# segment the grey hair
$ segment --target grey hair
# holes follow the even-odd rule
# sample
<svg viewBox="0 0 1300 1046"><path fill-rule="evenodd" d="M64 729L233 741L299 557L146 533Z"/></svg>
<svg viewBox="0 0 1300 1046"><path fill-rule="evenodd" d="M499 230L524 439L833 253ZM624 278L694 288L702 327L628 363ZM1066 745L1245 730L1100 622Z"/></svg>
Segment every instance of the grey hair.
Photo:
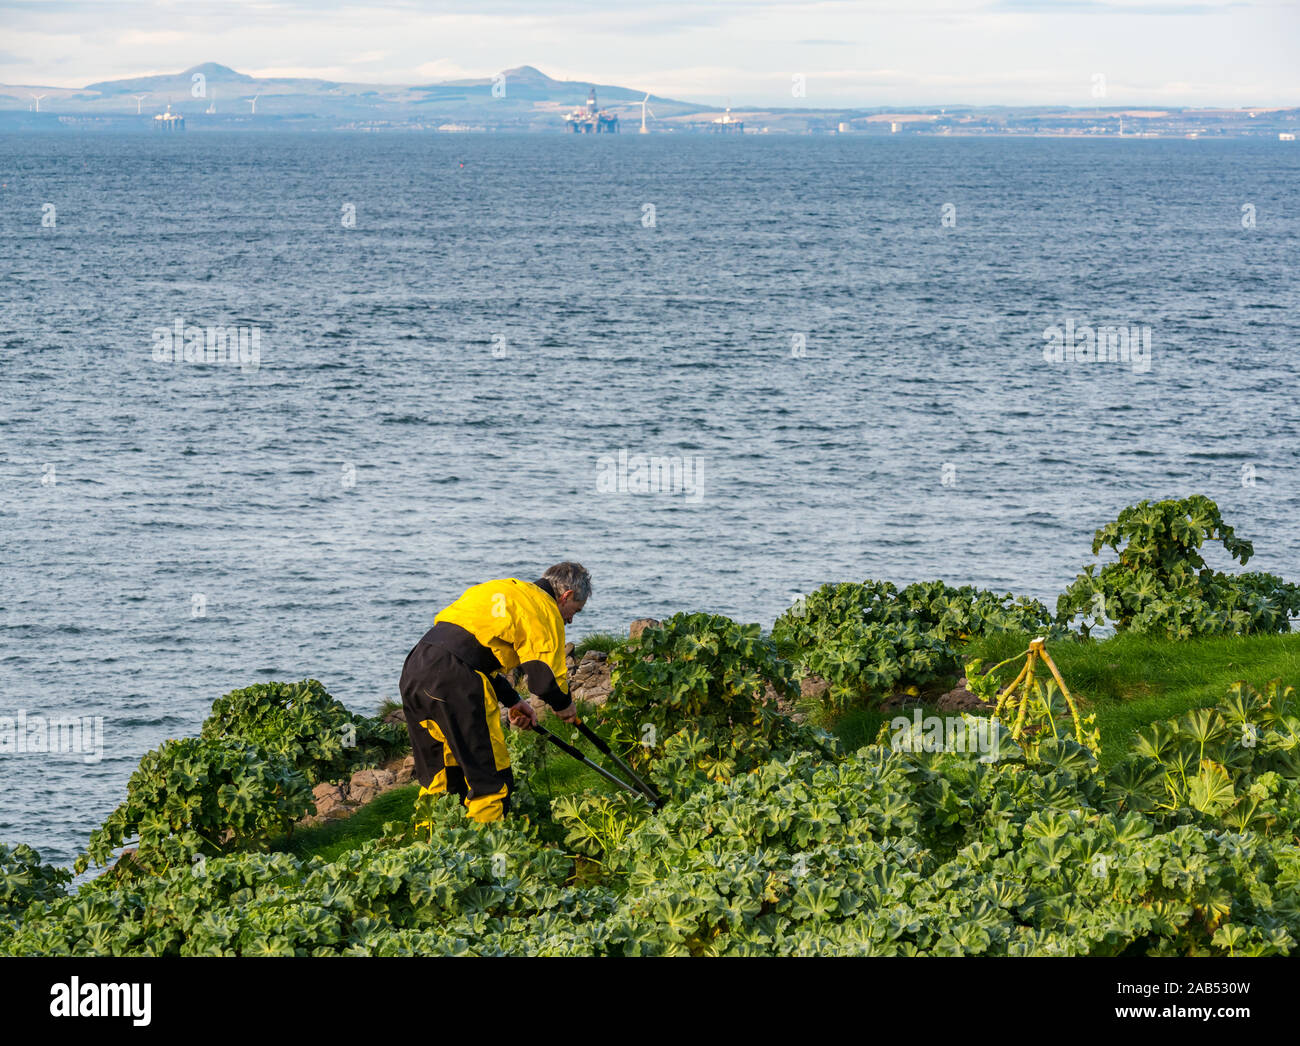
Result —
<svg viewBox="0 0 1300 1046"><path fill-rule="evenodd" d="M541 577L549 582L557 598L566 591L572 591L575 599L583 604L589 599L592 588L590 574L580 563L567 561L549 567Z"/></svg>

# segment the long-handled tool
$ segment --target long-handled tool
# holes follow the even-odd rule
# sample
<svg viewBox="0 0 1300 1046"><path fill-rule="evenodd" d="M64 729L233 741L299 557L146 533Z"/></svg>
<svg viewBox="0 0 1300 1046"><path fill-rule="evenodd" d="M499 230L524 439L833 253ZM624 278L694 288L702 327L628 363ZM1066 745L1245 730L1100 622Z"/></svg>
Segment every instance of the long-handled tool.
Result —
<svg viewBox="0 0 1300 1046"><path fill-rule="evenodd" d="M631 793L646 798L656 810L662 802L657 796L653 797L623 780L584 755L581 750L565 741L539 724L535 724L530 728L571 756L597 772L616 785Z"/></svg>
<svg viewBox="0 0 1300 1046"><path fill-rule="evenodd" d="M596 747L602 753L617 763L620 767L637 786L651 803L657 807L662 804L662 799L656 791L642 780L624 760L620 758L600 736L586 725L581 719L575 719L574 724Z"/></svg>

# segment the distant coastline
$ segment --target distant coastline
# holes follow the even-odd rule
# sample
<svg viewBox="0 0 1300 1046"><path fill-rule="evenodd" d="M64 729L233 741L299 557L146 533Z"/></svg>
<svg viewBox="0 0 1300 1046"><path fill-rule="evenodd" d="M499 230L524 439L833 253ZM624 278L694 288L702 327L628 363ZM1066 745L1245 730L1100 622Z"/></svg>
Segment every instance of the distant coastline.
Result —
<svg viewBox="0 0 1300 1046"><path fill-rule="evenodd" d="M810 129L761 125L729 137L848 137L878 140L889 139L1027 140L1032 139L1159 141L1185 140L1278 142L1282 145L1295 144L1295 131L1251 129L1251 133L1228 130L1210 131L1120 132L1097 129L1072 132L1061 130L911 130L894 134L814 128ZM572 136L562 124L557 127L469 125L433 125L417 122L384 121L365 123L259 115L257 120L204 121L190 116L181 129L187 133L314 134L369 134L404 135L435 134ZM0 110L0 133L56 134L78 132L150 135L161 132L151 121L100 114L51 113L31 114ZM680 137L717 137L690 123L673 128L663 128L651 133Z"/></svg>
<svg viewBox="0 0 1300 1046"><path fill-rule="evenodd" d="M102 131L151 133L183 127L186 133L210 131L422 133L572 133L574 116L594 94L610 129L625 134L687 134L728 132L728 136L763 134L956 137L1249 138L1277 140L1300 129L1300 107L1207 108L1106 105L1106 95L1090 97L1089 84L1080 84L1080 105L973 106L969 105L821 107L802 104L806 94L792 92L791 107L720 107L663 97L638 88L554 79L532 66L522 66L479 79L420 85L345 83L315 79L257 78L211 61L177 73L102 82L79 89L0 84L0 132ZM173 114L179 125L160 115Z"/></svg>

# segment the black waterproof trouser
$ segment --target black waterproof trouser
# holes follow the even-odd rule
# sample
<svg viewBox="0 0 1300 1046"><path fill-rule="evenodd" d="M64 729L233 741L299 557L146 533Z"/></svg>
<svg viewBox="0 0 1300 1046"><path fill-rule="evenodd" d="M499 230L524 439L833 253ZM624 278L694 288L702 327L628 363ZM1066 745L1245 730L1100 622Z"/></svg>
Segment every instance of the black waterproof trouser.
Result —
<svg viewBox="0 0 1300 1046"><path fill-rule="evenodd" d="M459 659L453 652L426 637L408 654L401 677L400 690L414 758L414 772L422 787L421 794L456 793L466 805L470 819L485 822L500 819L508 812L513 781L495 687L487 674Z"/></svg>

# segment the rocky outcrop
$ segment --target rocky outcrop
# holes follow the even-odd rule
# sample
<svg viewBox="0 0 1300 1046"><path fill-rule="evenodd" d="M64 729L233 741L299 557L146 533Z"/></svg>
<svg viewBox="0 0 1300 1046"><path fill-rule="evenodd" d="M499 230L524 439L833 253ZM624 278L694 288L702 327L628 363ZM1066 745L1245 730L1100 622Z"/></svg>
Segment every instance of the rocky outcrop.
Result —
<svg viewBox="0 0 1300 1046"><path fill-rule="evenodd" d="M611 679L611 670L606 652L597 650L586 651L580 660L568 659L568 668L570 693L576 700L595 705L604 704L608 699L612 690Z"/></svg>
<svg viewBox="0 0 1300 1046"><path fill-rule="evenodd" d="M313 799L317 812L314 818L310 815L303 819L303 823L319 823L323 821L349 816L352 811L347 808L347 793L343 785L327 782L322 782L313 787Z"/></svg>
<svg viewBox="0 0 1300 1046"><path fill-rule="evenodd" d="M380 769L364 769L353 774L348 785L348 801L357 805L362 805L371 801L383 792L395 787L396 774L390 770Z"/></svg>
<svg viewBox="0 0 1300 1046"><path fill-rule="evenodd" d="M308 826L349 817L361 807L388 791L411 783L414 779L414 759L411 754L391 760L385 767L358 770L346 781L320 782L312 789L317 814L304 817L297 823Z"/></svg>
<svg viewBox="0 0 1300 1046"><path fill-rule="evenodd" d="M990 711L995 707L967 689L967 678L962 676L953 689L943 694L936 702L937 709L946 712L984 711Z"/></svg>
<svg viewBox="0 0 1300 1046"><path fill-rule="evenodd" d="M641 618L633 621L629 627L629 635L630 639L634 640L638 639L647 628L655 628L661 625L660 620L649 618Z"/></svg>

